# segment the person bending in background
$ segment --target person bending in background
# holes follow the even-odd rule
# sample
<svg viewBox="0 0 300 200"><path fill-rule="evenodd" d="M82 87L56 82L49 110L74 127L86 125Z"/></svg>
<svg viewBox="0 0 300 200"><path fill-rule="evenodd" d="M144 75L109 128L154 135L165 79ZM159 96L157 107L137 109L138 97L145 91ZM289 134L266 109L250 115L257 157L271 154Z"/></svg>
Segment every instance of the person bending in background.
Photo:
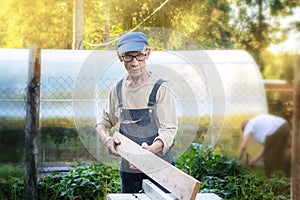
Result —
<svg viewBox="0 0 300 200"><path fill-rule="evenodd" d="M173 158L170 150L173 145L178 126L176 114L174 98L166 82L155 75L146 68L147 61L150 55L150 47L147 36L140 32L134 32L123 35L117 44L118 48L117 54L120 61L124 63L124 66L128 73L124 78L114 85L110 93L108 101L101 118L97 120L96 127L97 134L107 148L110 154L119 156L115 148L119 143L117 139L109 135L110 129L118 124L119 132L140 145L144 148L159 156L168 162L174 164ZM142 173L126 160L122 158L121 160L120 175L122 180L121 193L139 193L142 189L142 179L151 179Z"/></svg>
<svg viewBox="0 0 300 200"><path fill-rule="evenodd" d="M255 166L260 159L263 159L264 168L266 177L270 177L272 172L279 170L283 170L285 174L288 178L290 176L289 171L285 166L286 162L286 154L288 150L288 146L291 133L291 128L288 122L284 119L280 117L268 114L261 114L243 123L241 127L243 134L243 140L240 146L239 150L238 159L241 160L246 151L248 145L251 138L255 141L263 145L263 149L250 162L250 166Z"/></svg>

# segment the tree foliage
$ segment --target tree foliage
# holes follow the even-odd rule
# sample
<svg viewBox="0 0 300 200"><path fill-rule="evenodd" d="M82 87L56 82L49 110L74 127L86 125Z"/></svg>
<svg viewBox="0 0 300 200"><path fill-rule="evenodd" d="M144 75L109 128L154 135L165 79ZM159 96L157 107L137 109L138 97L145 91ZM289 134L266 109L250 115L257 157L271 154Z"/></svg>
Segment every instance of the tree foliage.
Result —
<svg viewBox="0 0 300 200"><path fill-rule="evenodd" d="M281 16L287 16L293 14L293 8L300 5L300 1L278 0L236 0L236 20L234 21L235 29L234 33L237 41L237 47L248 51L254 58L263 72L265 65L261 54L271 43L275 44L284 41L286 32L280 28L280 23L276 20ZM283 31L279 35L280 31Z"/></svg>
<svg viewBox="0 0 300 200"><path fill-rule="evenodd" d="M282 30L278 19L292 14L295 7L300 6L300 1L280 0L237 0L233 1L221 0L164 0L146 0L142 1L132 0L84 0L84 49L110 49L114 43L122 33L141 27L159 27L177 31L196 41L205 49L242 49L248 51L254 58L263 71L265 64L262 54L269 45L281 42L286 39L286 30ZM74 0L51 0L45 1L31 0L0 0L1 11L0 18L1 22L0 29L0 48L28 48L30 44L38 44L44 49L71 49L73 36L73 22ZM299 22L294 22L290 29L299 32Z"/></svg>
<svg viewBox="0 0 300 200"><path fill-rule="evenodd" d="M28 48L32 44L39 44L42 48L61 49L70 49L72 46L72 18L73 2L72 0L64 1L35 1L25 0L21 1L13 0L8 1L8 2L1 0L0 5L6 4L8 8L4 14L0 15L1 22L3 22L0 35L2 36L0 44L5 48Z"/></svg>
<svg viewBox="0 0 300 200"><path fill-rule="evenodd" d="M229 25L231 8L227 1L219 0L205 0L203 1L178 1L174 4L170 4L166 9L169 10L168 15L166 15L170 17L166 20L171 22L168 28L180 31L199 42L203 47L205 49L227 49L233 47L233 38L232 29Z"/></svg>
<svg viewBox="0 0 300 200"><path fill-rule="evenodd" d="M275 55L267 51L263 51L261 55L262 55L263 61L265 64L265 68L261 76L265 79L279 79L284 80L288 83L293 83L294 71L294 67L296 58L296 54L294 53L283 52Z"/></svg>
<svg viewBox="0 0 300 200"><path fill-rule="evenodd" d="M207 0L203 1L191 0L185 1L173 0L166 3L159 0L132 1L116 0L112 1L108 0L99 1L95 0L84 0L84 31L85 49L107 48L107 45L97 45L112 41L118 37L124 32L135 28L139 26L148 27L158 27L176 30L197 41L205 48L210 49L224 49L233 47L232 30L229 25L230 15L230 6L228 2L223 0ZM0 17L2 24L0 28L1 47L8 48L28 48L31 43L39 44L42 48L57 49L71 49L72 45L73 17L73 0L67 0L32 1L26 0L21 1L13 0L7 1L0 0L0 4L4 5Z"/></svg>

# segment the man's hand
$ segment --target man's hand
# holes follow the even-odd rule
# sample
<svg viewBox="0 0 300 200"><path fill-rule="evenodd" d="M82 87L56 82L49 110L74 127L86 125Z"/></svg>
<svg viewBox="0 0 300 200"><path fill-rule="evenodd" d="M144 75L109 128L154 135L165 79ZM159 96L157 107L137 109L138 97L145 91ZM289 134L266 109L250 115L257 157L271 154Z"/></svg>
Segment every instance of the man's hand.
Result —
<svg viewBox="0 0 300 200"><path fill-rule="evenodd" d="M129 168L133 170L138 170L137 166L136 168L132 163L129 163Z"/></svg>
<svg viewBox="0 0 300 200"><path fill-rule="evenodd" d="M142 148L143 148L147 150L152 152L150 146L145 142L144 142L141 144Z"/></svg>
<svg viewBox="0 0 300 200"><path fill-rule="evenodd" d="M163 142L161 140L157 140L151 145L149 145L145 142L144 142L141 144L142 148L143 148L155 154L159 152L163 149Z"/></svg>
<svg viewBox="0 0 300 200"><path fill-rule="evenodd" d="M106 147L107 147L109 154L117 156L120 156L116 150L116 145L119 145L121 143L118 138L113 137L109 136L106 136L106 137L103 142Z"/></svg>
<svg viewBox="0 0 300 200"><path fill-rule="evenodd" d="M96 131L100 139L104 144L108 150L109 154L117 156L120 156L116 150L116 145L119 145L121 143L119 139L114 137L111 137L109 134L109 130L105 125L101 123L97 123L95 127L96 127Z"/></svg>
<svg viewBox="0 0 300 200"><path fill-rule="evenodd" d="M253 159L251 160L249 165L251 166L255 166L257 164L257 160L255 159Z"/></svg>
<svg viewBox="0 0 300 200"><path fill-rule="evenodd" d="M154 144L154 143L151 145L149 145L145 142L144 142L141 144L142 148L143 148L153 153L157 153L159 149L160 151L162 144L162 142L160 141L158 142ZM131 163L129 163L129 165L130 169L137 170L139 169L136 167Z"/></svg>

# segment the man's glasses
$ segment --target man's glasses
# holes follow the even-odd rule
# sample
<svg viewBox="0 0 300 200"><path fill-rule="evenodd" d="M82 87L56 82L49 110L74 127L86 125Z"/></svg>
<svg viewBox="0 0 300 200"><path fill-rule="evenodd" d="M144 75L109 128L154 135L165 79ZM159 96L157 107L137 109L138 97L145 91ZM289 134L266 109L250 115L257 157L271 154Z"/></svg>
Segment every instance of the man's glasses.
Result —
<svg viewBox="0 0 300 200"><path fill-rule="evenodd" d="M139 54L134 56L132 55L123 55L122 57L125 62L129 62L133 61L134 57L137 61L141 61L145 60L145 59L147 55L146 53L144 54Z"/></svg>

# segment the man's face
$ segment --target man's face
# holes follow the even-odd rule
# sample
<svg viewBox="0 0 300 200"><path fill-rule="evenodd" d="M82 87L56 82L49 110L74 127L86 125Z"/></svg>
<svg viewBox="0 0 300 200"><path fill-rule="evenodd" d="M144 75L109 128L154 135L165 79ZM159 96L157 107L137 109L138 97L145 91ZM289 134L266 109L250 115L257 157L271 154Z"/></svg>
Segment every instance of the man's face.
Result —
<svg viewBox="0 0 300 200"><path fill-rule="evenodd" d="M149 49L146 49L140 52L129 52L122 55L122 58L124 62L124 65L127 71L128 71L128 75L133 78L137 78L141 76L145 73L146 69L146 63L148 59L149 55Z"/></svg>

